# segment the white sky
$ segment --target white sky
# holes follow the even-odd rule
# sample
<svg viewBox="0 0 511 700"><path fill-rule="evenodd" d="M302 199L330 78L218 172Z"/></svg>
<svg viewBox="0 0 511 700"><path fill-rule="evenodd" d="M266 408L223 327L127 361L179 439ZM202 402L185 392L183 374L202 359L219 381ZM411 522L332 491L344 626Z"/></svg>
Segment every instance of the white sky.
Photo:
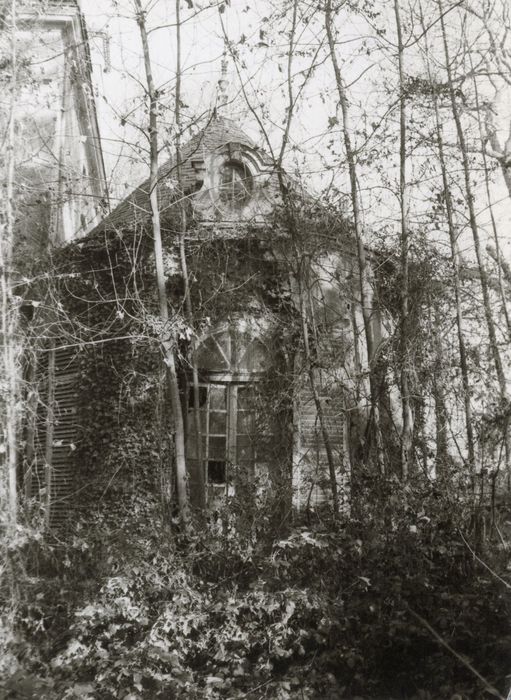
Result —
<svg viewBox="0 0 511 700"><path fill-rule="evenodd" d="M286 65L290 17L266 21L272 12L272 4L263 0L234 0L224 13L200 0L192 10L182 1L182 48L184 117L191 122L199 115L205 115L214 106L224 47L221 19L240 56L246 92L264 123L274 147L279 149L286 106ZM137 127L144 124L146 117L141 110L142 84L145 78L139 33L130 0L119 0L114 8L113 0L81 0L91 40L97 108L108 175L111 179L113 199L124 196L147 175L147 156L143 149L145 142ZM310 188L318 192L330 183L347 193L346 168L343 160L339 125L329 129L329 118L336 116L336 93L330 61L324 60L313 73L299 102L294 119L286 165L289 170L300 175ZM350 90L353 107L353 127L359 131L368 130L395 100L397 86L392 52L384 39L377 44L373 30L362 20L344 16L339 26L339 52L348 82L356 81ZM388 192L395 187L398 146L396 140L398 113L390 111L385 127L368 144L374 144L376 157L362 168L361 184L368 228L391 235L397 230L396 198ZM153 0L149 4L150 47L156 83L166 90L163 102L171 107L176 68L176 30L174 1ZM418 150L409 160L409 177L420 181L413 189L413 207L420 217L429 206L431 164L426 152ZM293 66L295 83L300 84L311 58L300 53L312 51L324 34L319 11L298 37ZM224 114L236 120L255 141L266 147L242 96L233 63L229 61L231 107ZM503 247L509 252L511 248L511 203L501 177L497 172L492 190ZM169 152L162 152L162 162L170 155L172 147L172 109L161 117L163 127L160 137L168 142ZM381 18L374 20L389 27L387 37L392 40L392 6L389 0L380 0ZM477 202L481 231L490 231L484 193L480 189ZM405 56L408 74L420 73L420 57L415 46ZM500 115L502 126L507 128L511 114L510 96L505 96ZM432 127L416 113L409 128L426 133ZM459 16L454 14L447 18L453 37L460 35ZM106 70L102 33L108 39L111 68ZM461 245L470 257L471 242L468 235ZM456 142L454 132L446 123L446 139ZM360 133L354 136L359 144L365 137ZM467 127L475 120L467 113ZM437 69L439 77L442 61L440 56ZM127 125L119 120L128 116Z"/></svg>

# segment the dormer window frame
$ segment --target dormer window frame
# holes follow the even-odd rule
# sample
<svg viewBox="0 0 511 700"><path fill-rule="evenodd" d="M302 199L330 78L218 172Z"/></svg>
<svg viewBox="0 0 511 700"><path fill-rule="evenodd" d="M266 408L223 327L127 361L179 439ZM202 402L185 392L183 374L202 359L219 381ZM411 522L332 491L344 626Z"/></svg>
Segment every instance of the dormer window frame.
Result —
<svg viewBox="0 0 511 700"><path fill-rule="evenodd" d="M229 156L224 160L219 169L219 175L218 194L221 204L226 208L230 210L239 210L244 208L252 198L254 189L254 182L252 172L245 160L240 157L233 158Z"/></svg>

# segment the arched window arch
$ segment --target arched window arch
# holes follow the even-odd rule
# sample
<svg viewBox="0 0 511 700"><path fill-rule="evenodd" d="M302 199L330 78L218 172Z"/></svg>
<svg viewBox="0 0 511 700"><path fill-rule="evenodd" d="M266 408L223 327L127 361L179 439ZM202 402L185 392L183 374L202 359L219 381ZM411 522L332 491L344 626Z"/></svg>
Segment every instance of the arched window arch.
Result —
<svg viewBox="0 0 511 700"><path fill-rule="evenodd" d="M217 379L225 375L227 381L249 381L255 378L267 369L267 350L259 335L260 328L252 320L239 319L238 321L222 324L209 333L199 344L196 357L199 370L202 375Z"/></svg>

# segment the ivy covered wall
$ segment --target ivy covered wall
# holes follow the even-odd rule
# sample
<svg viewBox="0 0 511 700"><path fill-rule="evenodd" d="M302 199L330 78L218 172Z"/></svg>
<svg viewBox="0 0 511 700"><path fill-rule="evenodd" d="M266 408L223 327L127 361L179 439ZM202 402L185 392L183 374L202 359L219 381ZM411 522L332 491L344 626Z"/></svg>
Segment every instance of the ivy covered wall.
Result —
<svg viewBox="0 0 511 700"><path fill-rule="evenodd" d="M68 247L57 254L49 293L58 309L58 320L51 326L57 345L73 345L79 362L77 419L79 427L76 450L72 456L76 478L69 504L85 513L98 508L114 517L140 499L170 509L174 492L172 422L159 337L162 330L157 314L150 251L143 230L106 236L104 232ZM185 415L190 399L190 337L205 336L220 323L243 317L264 320L266 330L262 341L267 359L264 374L258 376L256 401L257 427L272 424L272 443L268 452L271 464L267 477L272 485L272 499L282 499L282 510L290 508L293 372L297 335L288 278L267 242L248 237L243 240L189 240L188 252L193 308L197 310L192 327L185 322L182 307L182 280L173 267L174 250L167 239L166 251L168 291L173 307L169 331L177 338L182 401ZM237 496L243 492L238 479Z"/></svg>

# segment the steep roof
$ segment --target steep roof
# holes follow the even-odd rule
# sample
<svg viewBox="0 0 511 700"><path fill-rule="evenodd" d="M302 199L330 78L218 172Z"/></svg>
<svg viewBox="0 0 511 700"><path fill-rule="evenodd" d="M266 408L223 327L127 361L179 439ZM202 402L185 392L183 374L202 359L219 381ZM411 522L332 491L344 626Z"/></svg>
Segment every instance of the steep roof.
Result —
<svg viewBox="0 0 511 700"><path fill-rule="evenodd" d="M194 186L197 181L197 176L194 162L202 160L205 155L230 143L236 143L254 149L259 149L247 135L232 120L222 117L214 117L203 129L189 140L181 149L181 167L182 187L185 192ZM130 226L135 222L139 224L150 220L151 214L149 197L150 193L150 182L149 178L138 186L98 225L94 231L113 229L120 229ZM172 157L159 167L158 174L158 197L160 213L164 215L165 211L170 207L175 199L175 189L169 185L169 178L177 178L175 157Z"/></svg>

